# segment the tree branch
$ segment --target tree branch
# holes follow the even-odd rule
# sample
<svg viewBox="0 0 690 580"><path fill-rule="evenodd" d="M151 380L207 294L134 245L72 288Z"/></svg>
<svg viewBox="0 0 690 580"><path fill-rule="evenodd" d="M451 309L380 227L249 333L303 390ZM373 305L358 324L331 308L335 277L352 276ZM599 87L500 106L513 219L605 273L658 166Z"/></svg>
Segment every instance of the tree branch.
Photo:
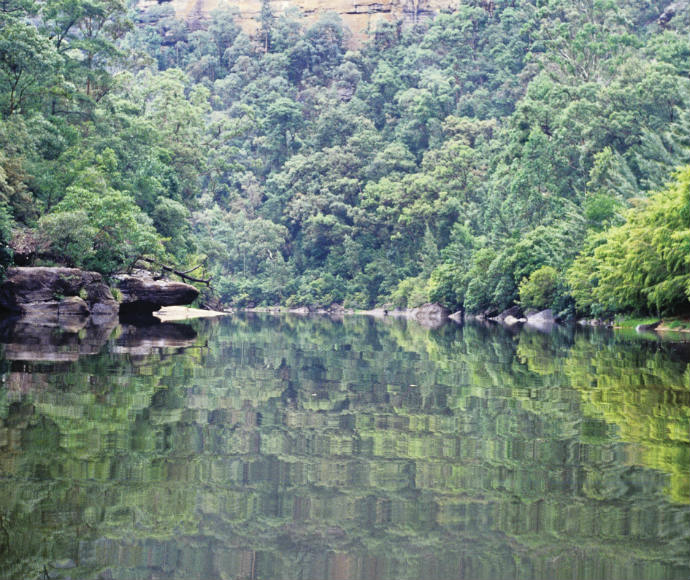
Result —
<svg viewBox="0 0 690 580"><path fill-rule="evenodd" d="M201 264L189 270L185 271L179 271L172 267L168 266L147 258L139 257L137 261L142 261L150 264L159 266L163 271L170 272L175 274L183 279L188 281L206 284L208 287L210 284L211 278L206 279L202 279L188 276L189 273L201 267Z"/></svg>

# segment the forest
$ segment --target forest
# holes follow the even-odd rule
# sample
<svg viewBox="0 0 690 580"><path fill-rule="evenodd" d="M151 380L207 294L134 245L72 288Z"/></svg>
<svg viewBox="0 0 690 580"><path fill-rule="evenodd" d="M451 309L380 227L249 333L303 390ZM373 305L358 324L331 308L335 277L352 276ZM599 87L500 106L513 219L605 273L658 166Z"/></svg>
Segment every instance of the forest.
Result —
<svg viewBox="0 0 690 580"><path fill-rule="evenodd" d="M518 303L524 308L551 308L562 318L631 314L686 315L690 308L690 2L611 0L459 0L455 9L412 25L384 24L372 31L366 44L354 49L351 34L334 13L308 23L296 9L274 14L266 1L254 34L243 32L231 7L182 21L166 2L145 8L122 0L0 0L0 275L8 265L69 265L111 274L136 267L142 258L184 270L198 266L212 281L203 298L230 307L322 305L411 307L431 301L469 312L496 312Z"/></svg>

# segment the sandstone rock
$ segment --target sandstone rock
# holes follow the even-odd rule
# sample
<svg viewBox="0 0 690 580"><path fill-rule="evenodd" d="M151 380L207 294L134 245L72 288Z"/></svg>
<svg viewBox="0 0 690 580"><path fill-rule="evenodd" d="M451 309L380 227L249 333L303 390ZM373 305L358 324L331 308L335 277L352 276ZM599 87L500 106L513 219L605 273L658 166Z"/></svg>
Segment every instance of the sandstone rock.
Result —
<svg viewBox="0 0 690 580"><path fill-rule="evenodd" d="M410 314L417 322L426 327L431 328L435 328L440 326L448 319L449 311L437 303L428 303L411 310Z"/></svg>
<svg viewBox="0 0 690 580"><path fill-rule="evenodd" d="M542 323L555 323L555 319L553 313L551 309L546 309L530 315L527 318L528 323L533 324Z"/></svg>
<svg viewBox="0 0 690 580"><path fill-rule="evenodd" d="M368 30L374 30L381 21L402 21L405 26L410 26L422 20L430 18L442 10L451 10L456 8L457 0L419 0L415 2L400 0L359 0L355 3L351 0L270 0L270 6L276 17L289 7L296 7L303 13L306 21L313 23L328 12L336 12L353 33L353 46L357 46L366 39ZM260 19L262 0L171 0L171 4L175 11L177 18L190 21L221 7L231 7L238 11L238 22L245 32L251 34L255 32ZM140 0L139 7L144 8L154 5L154 0Z"/></svg>
<svg viewBox="0 0 690 580"><path fill-rule="evenodd" d="M521 318L522 318L523 314L522 310L520 306L515 305L500 313L496 316L491 319L497 322L509 324L512 324L506 321L510 317L516 321Z"/></svg>
<svg viewBox="0 0 690 580"><path fill-rule="evenodd" d="M67 296L78 296L80 291L84 286L96 282L103 282L99 273L87 272L74 268L28 267L17 267L7 269L5 281L0 286L0 307L20 313L24 304L39 302L55 301Z"/></svg>
<svg viewBox="0 0 690 580"><path fill-rule="evenodd" d="M117 313L118 305L100 274L73 268L51 267L17 267L7 269L5 281L0 286L0 308L19 313L37 322L42 316L47 324L57 323L52 319L59 316L88 316L89 312L97 305L101 312ZM86 296L85 301L80 296Z"/></svg>
<svg viewBox="0 0 690 580"><path fill-rule="evenodd" d="M550 332L555 327L556 323L552 310L547 309L536 313L528 315L527 318L526 326L542 332Z"/></svg>
<svg viewBox="0 0 690 580"><path fill-rule="evenodd" d="M167 280L155 280L147 272L139 271L134 275L122 275L117 277L117 287L122 295L120 302L120 312L126 314L140 312L152 312L164 306L187 305L194 301L200 293L195 287L185 283Z"/></svg>
<svg viewBox="0 0 690 580"><path fill-rule="evenodd" d="M441 320L447 318L449 313L447 309L437 303L428 303L413 309L412 312L415 318L420 319L424 318L427 319L436 319Z"/></svg>

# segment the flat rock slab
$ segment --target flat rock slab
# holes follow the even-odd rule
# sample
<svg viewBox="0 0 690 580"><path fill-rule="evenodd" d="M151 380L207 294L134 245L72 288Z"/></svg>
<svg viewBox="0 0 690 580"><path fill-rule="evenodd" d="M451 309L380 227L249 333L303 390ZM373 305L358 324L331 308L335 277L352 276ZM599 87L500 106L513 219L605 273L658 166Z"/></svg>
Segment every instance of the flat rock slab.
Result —
<svg viewBox="0 0 690 580"><path fill-rule="evenodd" d="M181 306L169 306L167 307L162 307L159 311L155 312L154 316L163 322L167 322L192 319L197 318L209 318L227 316L231 313L217 311L205 310Z"/></svg>
<svg viewBox="0 0 690 580"><path fill-rule="evenodd" d="M167 280L157 280L147 275L138 273L137 275L123 275L118 277L117 287L121 294L121 312L126 311L132 312L143 311L153 312L167 306L177 306L190 304L198 297L199 292L195 287L185 283Z"/></svg>

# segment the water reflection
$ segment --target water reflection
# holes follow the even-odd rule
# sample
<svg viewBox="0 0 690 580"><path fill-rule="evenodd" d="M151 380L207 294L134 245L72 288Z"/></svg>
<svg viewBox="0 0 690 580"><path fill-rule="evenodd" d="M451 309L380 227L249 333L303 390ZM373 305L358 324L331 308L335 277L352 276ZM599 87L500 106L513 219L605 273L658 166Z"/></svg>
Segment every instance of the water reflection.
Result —
<svg viewBox="0 0 690 580"><path fill-rule="evenodd" d="M689 496L687 483L690 355L682 345L633 340L606 332L562 330L550 335L527 331L512 335L494 327L448 325L429 330L407 321L347 317L343 320L253 316L153 329L118 327L106 338L100 353L69 360L23 358L2 362L4 388L0 393L0 569L10 578L68 577L107 578L682 578L688 577Z"/></svg>

